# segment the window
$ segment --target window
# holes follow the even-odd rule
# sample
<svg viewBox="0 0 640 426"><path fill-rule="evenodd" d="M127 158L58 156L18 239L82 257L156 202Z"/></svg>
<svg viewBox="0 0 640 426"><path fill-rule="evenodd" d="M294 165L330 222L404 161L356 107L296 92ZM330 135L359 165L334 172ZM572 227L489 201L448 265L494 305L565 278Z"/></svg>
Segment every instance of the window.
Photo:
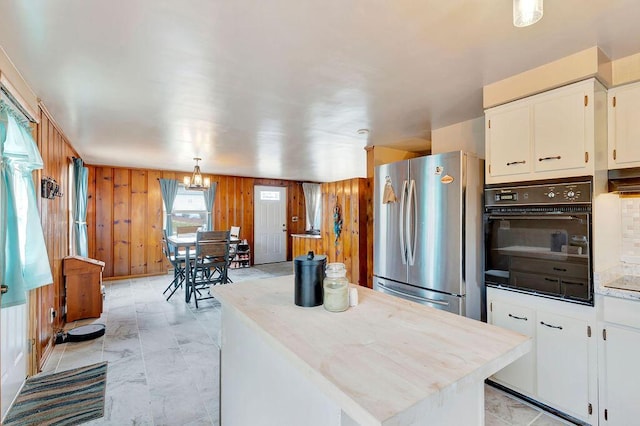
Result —
<svg viewBox="0 0 640 426"><path fill-rule="evenodd" d="M280 192L278 191L260 191L260 199L263 201L279 201L280 199Z"/></svg>
<svg viewBox="0 0 640 426"><path fill-rule="evenodd" d="M173 211L171 216L173 233L176 233L177 227L188 226L207 226L207 211L203 192L197 191L187 190L184 185L179 184L173 207ZM163 202L163 210L166 211ZM164 217L167 218L165 213Z"/></svg>

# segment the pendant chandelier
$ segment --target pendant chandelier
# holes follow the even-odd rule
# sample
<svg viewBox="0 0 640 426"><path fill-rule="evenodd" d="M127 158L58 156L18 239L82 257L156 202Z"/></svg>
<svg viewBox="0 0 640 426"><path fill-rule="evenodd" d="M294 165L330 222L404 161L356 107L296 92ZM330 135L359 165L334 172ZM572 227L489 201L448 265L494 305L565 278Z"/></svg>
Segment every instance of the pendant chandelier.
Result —
<svg viewBox="0 0 640 426"><path fill-rule="evenodd" d="M543 0L513 0L513 25L517 27L523 27L531 25L535 23L541 19L543 15Z"/></svg>
<svg viewBox="0 0 640 426"><path fill-rule="evenodd" d="M193 158L196 162L193 173L191 177L185 176L183 181L186 189L191 190L199 190L203 191L208 189L210 186L210 178L208 177L203 178L198 162L201 161L201 158Z"/></svg>

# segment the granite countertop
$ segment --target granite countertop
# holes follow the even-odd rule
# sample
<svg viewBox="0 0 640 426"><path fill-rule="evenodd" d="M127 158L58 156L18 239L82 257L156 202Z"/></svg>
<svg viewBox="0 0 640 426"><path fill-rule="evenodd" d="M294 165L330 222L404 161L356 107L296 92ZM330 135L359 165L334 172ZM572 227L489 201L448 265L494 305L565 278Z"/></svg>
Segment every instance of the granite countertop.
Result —
<svg viewBox="0 0 640 426"><path fill-rule="evenodd" d="M394 297L358 286L359 304L341 313L330 313L322 307L304 308L294 305L294 276L287 276L213 287L210 292L222 302L223 309L234 309L260 335L295 368L304 374L353 418L370 419L367 423L380 424L403 413L440 406L460 391L475 385L529 351L532 345L529 337L508 330Z"/></svg>
<svg viewBox="0 0 640 426"><path fill-rule="evenodd" d="M627 275L618 278L596 289L596 293L602 295L616 297L620 298L640 300L640 277Z"/></svg>
<svg viewBox="0 0 640 426"><path fill-rule="evenodd" d="M291 234L292 237L300 238L317 239L321 239L321 235L317 234Z"/></svg>

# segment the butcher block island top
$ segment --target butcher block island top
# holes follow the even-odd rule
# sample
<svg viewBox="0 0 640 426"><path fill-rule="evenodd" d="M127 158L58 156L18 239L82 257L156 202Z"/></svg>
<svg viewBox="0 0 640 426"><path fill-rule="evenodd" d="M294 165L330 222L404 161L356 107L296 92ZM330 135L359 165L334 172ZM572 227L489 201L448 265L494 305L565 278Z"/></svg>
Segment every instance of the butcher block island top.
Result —
<svg viewBox="0 0 640 426"><path fill-rule="evenodd" d="M330 313L321 306L310 308L297 307L294 303L294 276L289 276L213 287L210 292L223 304L222 358L224 363L226 337L224 333L225 309L237 315L247 327L266 341L268 346L310 381L357 424L415 424L415 416L446 405L449 398L454 398L467 388L482 389L483 380L531 350L531 339L524 335L357 286L360 304L341 313Z"/></svg>

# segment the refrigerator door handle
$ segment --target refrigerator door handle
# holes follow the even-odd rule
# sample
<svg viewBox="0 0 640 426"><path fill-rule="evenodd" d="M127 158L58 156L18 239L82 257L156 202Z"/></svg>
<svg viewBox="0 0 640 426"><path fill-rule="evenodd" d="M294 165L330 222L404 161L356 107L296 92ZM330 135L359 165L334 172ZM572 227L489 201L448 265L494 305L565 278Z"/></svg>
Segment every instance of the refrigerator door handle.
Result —
<svg viewBox="0 0 640 426"><path fill-rule="evenodd" d="M415 262L417 239L417 226L415 222L418 213L417 210L417 197L415 180L412 179L409 188L409 197L407 211L407 219L406 230L407 234L408 260L409 264L413 266ZM411 234L413 230L413 237Z"/></svg>
<svg viewBox="0 0 640 426"><path fill-rule="evenodd" d="M406 197L408 181L404 180L402 188L402 192L400 204L399 225L400 245L402 265L407 265L407 257L405 239L405 225L404 221L405 217L405 211Z"/></svg>
<svg viewBox="0 0 640 426"><path fill-rule="evenodd" d="M447 301L433 299L414 295L402 292L383 285L382 283L378 282L379 286L382 288L383 292L388 292L395 295L415 301L420 302L424 302L439 305L445 306L449 306L449 302Z"/></svg>

